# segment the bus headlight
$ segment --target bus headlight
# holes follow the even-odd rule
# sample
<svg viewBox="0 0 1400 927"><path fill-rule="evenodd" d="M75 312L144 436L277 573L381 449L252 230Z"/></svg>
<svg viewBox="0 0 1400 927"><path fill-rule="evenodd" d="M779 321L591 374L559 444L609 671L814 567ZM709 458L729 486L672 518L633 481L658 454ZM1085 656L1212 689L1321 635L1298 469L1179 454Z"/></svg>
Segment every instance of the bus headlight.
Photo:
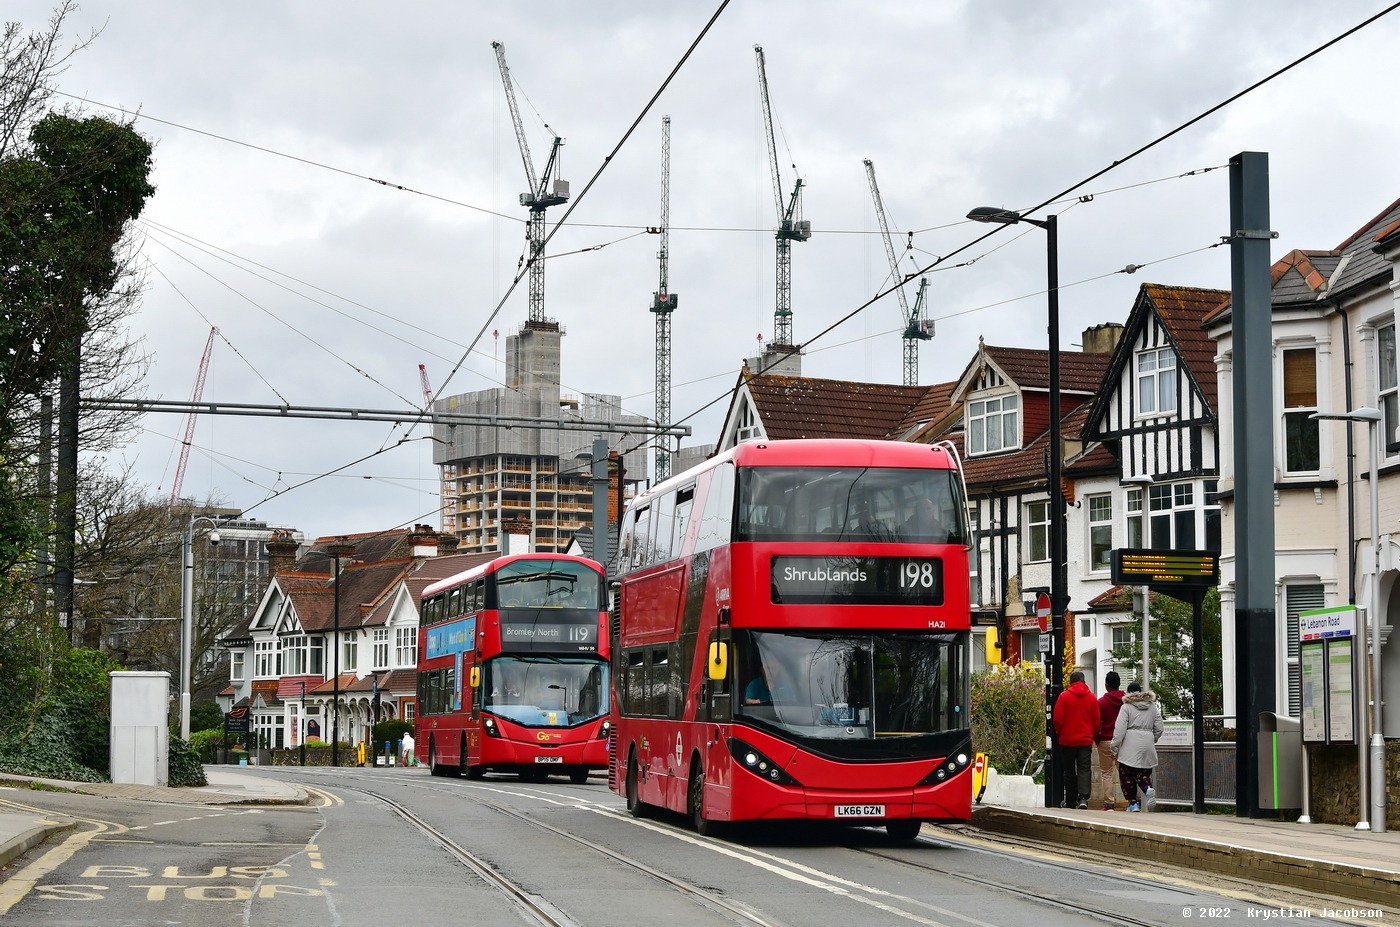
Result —
<svg viewBox="0 0 1400 927"><path fill-rule="evenodd" d="M729 738L730 753L741 765L752 773L777 784L800 787L800 783L780 766L751 745L736 738Z"/></svg>
<svg viewBox="0 0 1400 927"><path fill-rule="evenodd" d="M599 739L607 739L611 727L610 720L604 720L601 722L599 733Z"/></svg>
<svg viewBox="0 0 1400 927"><path fill-rule="evenodd" d="M502 735L496 720L493 717L487 716L484 719L483 724L487 735L491 737L501 737Z"/></svg>
<svg viewBox="0 0 1400 927"><path fill-rule="evenodd" d="M917 785L926 786L941 783L950 779L969 767L970 759L969 753L964 743L964 748L953 751L936 765Z"/></svg>

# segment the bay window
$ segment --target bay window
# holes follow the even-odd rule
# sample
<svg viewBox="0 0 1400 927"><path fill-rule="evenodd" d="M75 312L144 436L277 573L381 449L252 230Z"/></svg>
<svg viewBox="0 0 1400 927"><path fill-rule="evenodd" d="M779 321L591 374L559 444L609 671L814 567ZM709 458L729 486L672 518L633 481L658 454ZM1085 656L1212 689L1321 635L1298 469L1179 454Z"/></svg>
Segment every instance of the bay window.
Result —
<svg viewBox="0 0 1400 927"><path fill-rule="evenodd" d="M417 665L417 629L412 627L396 628L396 654L395 665L401 667L411 667Z"/></svg>
<svg viewBox="0 0 1400 927"><path fill-rule="evenodd" d="M389 664L389 628L374 628L372 632L372 670L387 669Z"/></svg>
<svg viewBox="0 0 1400 927"><path fill-rule="evenodd" d="M231 660L230 675L231 681L242 681L244 678L244 666L245 654L242 650L231 652Z"/></svg>
<svg viewBox="0 0 1400 927"><path fill-rule="evenodd" d="M1378 383L1380 408L1383 414L1384 445L1388 457L1400 450L1400 377L1397 373L1396 327L1393 322L1378 329Z"/></svg>
<svg viewBox="0 0 1400 927"><path fill-rule="evenodd" d="M1138 549L1144 548L1143 513L1143 491L1139 489L1129 489L1126 494L1126 508L1128 513L1126 522L1127 532L1127 548Z"/></svg>
<svg viewBox="0 0 1400 927"><path fill-rule="evenodd" d="M1026 508L1027 546L1028 562L1048 561L1049 557L1049 537L1050 507L1048 502L1029 503Z"/></svg>
<svg viewBox="0 0 1400 927"><path fill-rule="evenodd" d="M994 398L980 399L967 403L967 427L968 453L972 455L1017 448L1021 444L1018 417L1019 401L1017 396L1013 394Z"/></svg>
<svg viewBox="0 0 1400 927"><path fill-rule="evenodd" d="M1110 568L1110 555L1113 548L1113 511L1111 494L1087 495L1090 555L1090 571L1105 571Z"/></svg>

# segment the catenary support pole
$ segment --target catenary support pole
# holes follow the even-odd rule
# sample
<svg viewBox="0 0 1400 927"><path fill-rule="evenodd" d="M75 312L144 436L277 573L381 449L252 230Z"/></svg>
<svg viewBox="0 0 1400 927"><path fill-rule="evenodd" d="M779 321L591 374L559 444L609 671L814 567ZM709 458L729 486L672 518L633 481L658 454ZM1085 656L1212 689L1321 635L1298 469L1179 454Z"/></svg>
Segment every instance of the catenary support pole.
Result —
<svg viewBox="0 0 1400 927"><path fill-rule="evenodd" d="M1068 587L1065 501L1063 497L1059 333L1058 252L1057 215L1046 215L1043 227L1047 234L1047 257L1049 385L1049 489L1051 513L1051 612L1050 616L1051 650L1049 655L1046 691L1047 732L1050 768L1046 771L1047 806L1055 807L1065 793L1065 783L1061 761L1061 751L1053 724L1053 706L1063 687L1063 660L1065 640L1065 617L1069 604Z"/></svg>
<svg viewBox="0 0 1400 927"><path fill-rule="evenodd" d="M181 537L181 633L180 656L180 697L179 710L181 739L188 741L190 737L190 717L191 657L194 625L193 618L193 517L189 517Z"/></svg>
<svg viewBox="0 0 1400 927"><path fill-rule="evenodd" d="M1206 814L1205 799L1204 700L1204 624L1203 615L1204 591L1198 591L1193 594L1192 602L1193 634L1192 642L1193 652L1192 706L1193 726L1193 811L1198 814Z"/></svg>
<svg viewBox="0 0 1400 927"><path fill-rule="evenodd" d="M1372 550L1372 574L1370 578L1370 595L1371 609L1368 617L1371 651L1369 664L1371 688L1369 789L1371 806L1369 819L1372 833L1384 833L1386 829L1386 791L1388 779L1385 761L1385 745L1383 735L1383 699L1381 655L1381 598L1380 594L1381 550L1378 482L1380 449L1380 420L1373 419L1368 422L1370 454L1369 491Z"/></svg>
<svg viewBox="0 0 1400 927"><path fill-rule="evenodd" d="M1274 473L1271 282L1268 154L1261 152L1243 152L1230 159L1230 219L1232 335L1235 566L1236 748L1236 815L1243 817L1260 817L1258 736L1260 712L1276 710L1275 548Z"/></svg>
<svg viewBox="0 0 1400 927"><path fill-rule="evenodd" d="M60 376L58 444L55 507L56 534L54 546L55 552L54 593L60 624L67 628L70 641L76 647L80 643L76 623L74 596L74 575L77 515L78 434L81 336L75 336L70 346L70 357Z"/></svg>

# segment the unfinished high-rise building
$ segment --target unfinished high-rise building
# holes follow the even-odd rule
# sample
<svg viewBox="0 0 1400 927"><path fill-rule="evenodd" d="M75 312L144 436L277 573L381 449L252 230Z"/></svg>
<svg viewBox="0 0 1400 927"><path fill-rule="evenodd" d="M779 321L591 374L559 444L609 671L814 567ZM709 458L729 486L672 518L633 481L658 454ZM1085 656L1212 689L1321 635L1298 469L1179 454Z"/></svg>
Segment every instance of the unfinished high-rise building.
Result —
<svg viewBox="0 0 1400 927"><path fill-rule="evenodd" d="M592 497L590 462L594 438L605 437L616 456L613 484L622 486L623 505L635 485L646 479L646 453L651 441L646 435L546 428L437 425L434 430L434 463L440 467L443 530L458 537L462 552L507 551L504 535L528 536L531 551L565 552L576 530L591 525ZM563 395L560 386L562 328L555 321L525 321L518 333L506 337L505 386L435 399L435 410L510 416L524 416L644 424L643 417L621 414L621 396L603 394Z"/></svg>

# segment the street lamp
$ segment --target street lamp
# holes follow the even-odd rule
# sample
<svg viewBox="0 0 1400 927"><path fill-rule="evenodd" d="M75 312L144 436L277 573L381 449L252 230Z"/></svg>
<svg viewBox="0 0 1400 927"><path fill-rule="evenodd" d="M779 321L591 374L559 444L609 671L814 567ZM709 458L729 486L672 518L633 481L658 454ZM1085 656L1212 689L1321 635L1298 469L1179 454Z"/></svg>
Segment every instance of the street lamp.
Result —
<svg viewBox="0 0 1400 927"><path fill-rule="evenodd" d="M300 761L300 766L305 767L306 714L305 707L305 681L303 680L299 683L300 687L300 709L298 719L298 734Z"/></svg>
<svg viewBox="0 0 1400 927"><path fill-rule="evenodd" d="M1051 622L1052 644L1048 667L1046 724L1048 741L1051 745L1051 768L1047 773L1046 807L1055 807L1064 793L1059 746L1052 722L1053 705L1063 686L1064 617L1068 604L1066 514L1062 483L1061 395L1060 383L1057 215L1048 215L1042 220L1032 219L1012 210L984 206L975 208L966 215L968 219L979 222L1010 225L1025 222L1042 229L1047 233L1047 316L1049 367L1050 437L1049 488L1051 515Z"/></svg>
<svg viewBox="0 0 1400 927"><path fill-rule="evenodd" d="M323 556L334 560L333 589L333 689L332 738L332 767L338 768L338 749L339 739L338 732L340 687L339 683L341 646L339 613L340 597L341 549L337 543L331 551L307 551L306 556Z"/></svg>
<svg viewBox="0 0 1400 927"><path fill-rule="evenodd" d="M1377 408L1363 407L1344 413L1314 413L1309 418L1367 423L1370 449L1369 477L1372 556L1370 575L1370 604L1366 611L1366 624L1369 628L1371 645L1370 666L1370 704L1368 716L1370 733L1369 782L1369 830L1374 833L1384 833L1386 828L1386 778L1382 715L1380 592L1379 588L1381 544L1379 530L1379 498L1378 489L1381 413ZM1363 738L1358 738L1359 792L1360 817L1356 830L1367 830L1367 748ZM1363 696L1362 707L1366 709L1366 700Z"/></svg>
<svg viewBox="0 0 1400 927"><path fill-rule="evenodd" d="M195 524L201 521L208 522L211 527L209 538L211 544L216 545L221 541L216 520L207 516L190 516L182 535L181 542L181 639L180 662L180 722L181 738L187 742L190 737L191 690L192 678L192 655L194 624L193 607L193 535Z"/></svg>

